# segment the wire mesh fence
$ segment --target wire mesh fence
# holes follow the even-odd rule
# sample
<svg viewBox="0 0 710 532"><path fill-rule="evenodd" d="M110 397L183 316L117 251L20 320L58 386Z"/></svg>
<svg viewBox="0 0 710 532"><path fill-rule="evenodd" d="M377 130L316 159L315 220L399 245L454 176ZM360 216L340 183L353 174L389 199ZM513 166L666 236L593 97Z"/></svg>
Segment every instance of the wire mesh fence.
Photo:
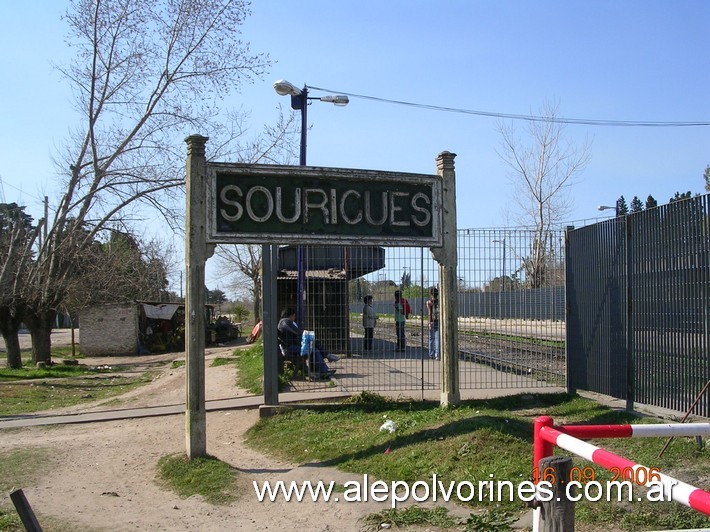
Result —
<svg viewBox="0 0 710 532"><path fill-rule="evenodd" d="M304 329L313 331L325 355L337 355L325 363L338 372L327 381L291 381L297 390L319 390L336 387L348 391L438 390L440 385L441 361L430 359L429 328L426 305L430 290L439 285L439 268L427 248L331 247L309 247L297 253L295 249L281 254L287 257L279 274L279 302L282 308L303 306L302 316L298 317ZM565 385L564 235L562 231L545 232L517 229L470 229L458 231L458 328L460 381L462 389L507 388L533 388ZM410 304L411 313L405 321L404 350L398 345L395 309L395 291ZM363 309L365 296L371 296L373 309L377 316L371 350L364 344ZM299 275L302 279L302 291L298 287Z"/></svg>

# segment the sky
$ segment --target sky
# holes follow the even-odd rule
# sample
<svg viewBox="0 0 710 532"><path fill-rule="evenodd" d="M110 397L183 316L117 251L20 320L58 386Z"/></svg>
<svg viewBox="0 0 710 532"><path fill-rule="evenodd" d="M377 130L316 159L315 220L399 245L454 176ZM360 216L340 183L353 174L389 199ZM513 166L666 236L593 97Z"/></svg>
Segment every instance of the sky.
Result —
<svg viewBox="0 0 710 532"><path fill-rule="evenodd" d="M703 0L556 1L442 0L438 2L410 0L361 0L357 2L256 0L242 31L253 52L265 52L275 63L261 79L245 85L223 102L225 109L240 108L249 113L249 123L255 134L276 120L279 103L288 109L289 100L274 93L273 82L282 78L300 87L308 84L312 96L345 93L454 109L521 115L539 115L545 102L557 102L559 116L603 121L710 122L710 52L710 2ZM308 108L308 165L436 174L435 158L442 150L456 153L458 228L504 227L514 189L499 155L501 139L498 118L396 105L352 96L346 108L316 101ZM66 62L71 53L64 42L66 27L60 18L67 5L59 0L0 1L0 41L7 52L0 57L0 126L0 201L21 203L40 218L43 196L56 191L56 173L51 159L77 124L69 88L51 64ZM591 142L591 161L570 190L573 206L569 221L573 226L606 214L596 211L599 204L613 205L618 197L645 199L650 194L662 205L677 192L704 193L703 171L710 163L710 125L691 127L627 127L567 125L565 138L576 146ZM524 137L527 121L514 121L519 134Z"/></svg>

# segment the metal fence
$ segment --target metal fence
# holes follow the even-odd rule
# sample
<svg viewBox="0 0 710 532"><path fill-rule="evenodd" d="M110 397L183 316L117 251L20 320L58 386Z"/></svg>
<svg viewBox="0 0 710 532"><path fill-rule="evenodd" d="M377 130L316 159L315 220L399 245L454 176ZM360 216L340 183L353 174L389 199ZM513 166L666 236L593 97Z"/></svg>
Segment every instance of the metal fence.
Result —
<svg viewBox="0 0 710 532"><path fill-rule="evenodd" d="M686 412L710 378L709 320L710 242L708 199L706 195L631 214L568 232L567 253L567 299L569 310L567 321L568 376L570 388L588 390L624 399L630 407L635 402ZM710 416L710 396L705 394L693 412L703 416Z"/></svg>
<svg viewBox="0 0 710 532"><path fill-rule="evenodd" d="M565 385L564 314L564 235L562 231L540 233L523 229L470 229L458 231L460 384L462 389L493 388L532 388ZM425 308L430 288L438 286L439 269L427 248L382 248L382 254L368 252L367 256L376 256L378 260L364 265L354 259L361 255L351 248L329 253L332 259L329 263L313 260L310 268L308 257L325 256L314 249L305 251L305 327L314 331L326 349L338 345L333 351L342 359L329 365L338 372L330 382L296 383L299 390L313 390L336 386L349 391L372 390L439 390L440 362L428 359L428 329ZM396 351L393 305L395 290L399 290L410 303L413 313L406 325L407 349L403 352ZM362 300L365 295L373 296L373 305L379 317L375 333L374 350L363 350ZM346 343L338 342L338 331L343 321L345 315L349 333ZM288 298L280 297L280 305L295 305L296 291L283 289ZM296 277L293 272L280 272L280 280ZM347 302L344 312L340 302Z"/></svg>

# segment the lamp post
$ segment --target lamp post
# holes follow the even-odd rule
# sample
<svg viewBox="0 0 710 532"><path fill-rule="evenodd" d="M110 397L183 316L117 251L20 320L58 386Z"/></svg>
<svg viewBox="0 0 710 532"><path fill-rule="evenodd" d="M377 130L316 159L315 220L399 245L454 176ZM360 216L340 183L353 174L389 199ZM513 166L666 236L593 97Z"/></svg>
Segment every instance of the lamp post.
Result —
<svg viewBox="0 0 710 532"><path fill-rule="evenodd" d="M319 97L309 97L308 92L308 86L304 84L302 90L285 80L278 80L273 85L278 95L291 97L291 108L301 112L300 151L299 166L306 166L307 138L307 108L309 100L318 100L338 106L346 106L349 102L349 98L344 95L330 95ZM305 287L304 248L299 245L297 251L297 319L303 329L307 326L304 309Z"/></svg>

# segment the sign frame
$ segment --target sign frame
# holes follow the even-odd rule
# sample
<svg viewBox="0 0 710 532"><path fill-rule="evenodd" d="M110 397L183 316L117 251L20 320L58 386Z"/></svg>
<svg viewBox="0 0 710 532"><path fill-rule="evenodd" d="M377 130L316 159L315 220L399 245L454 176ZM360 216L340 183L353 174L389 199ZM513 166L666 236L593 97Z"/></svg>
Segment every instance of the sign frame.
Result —
<svg viewBox="0 0 710 532"><path fill-rule="evenodd" d="M304 166L225 163L207 163L206 232L206 242L210 244L296 244L404 246L441 247L443 243L442 219L443 213L443 184L440 176L436 175L354 169ZM341 186L347 182L362 190L368 187L390 187L396 194L398 188L403 189L416 187L420 190L425 189L430 193L431 234L413 236L410 231L402 230L401 234L361 233L346 233L325 234L312 231L295 233L271 231L267 228L262 231L248 231L220 230L218 200L218 175L236 179L242 178L270 180L277 179L289 184L289 189L293 189L306 181L311 188L316 182L325 187Z"/></svg>

